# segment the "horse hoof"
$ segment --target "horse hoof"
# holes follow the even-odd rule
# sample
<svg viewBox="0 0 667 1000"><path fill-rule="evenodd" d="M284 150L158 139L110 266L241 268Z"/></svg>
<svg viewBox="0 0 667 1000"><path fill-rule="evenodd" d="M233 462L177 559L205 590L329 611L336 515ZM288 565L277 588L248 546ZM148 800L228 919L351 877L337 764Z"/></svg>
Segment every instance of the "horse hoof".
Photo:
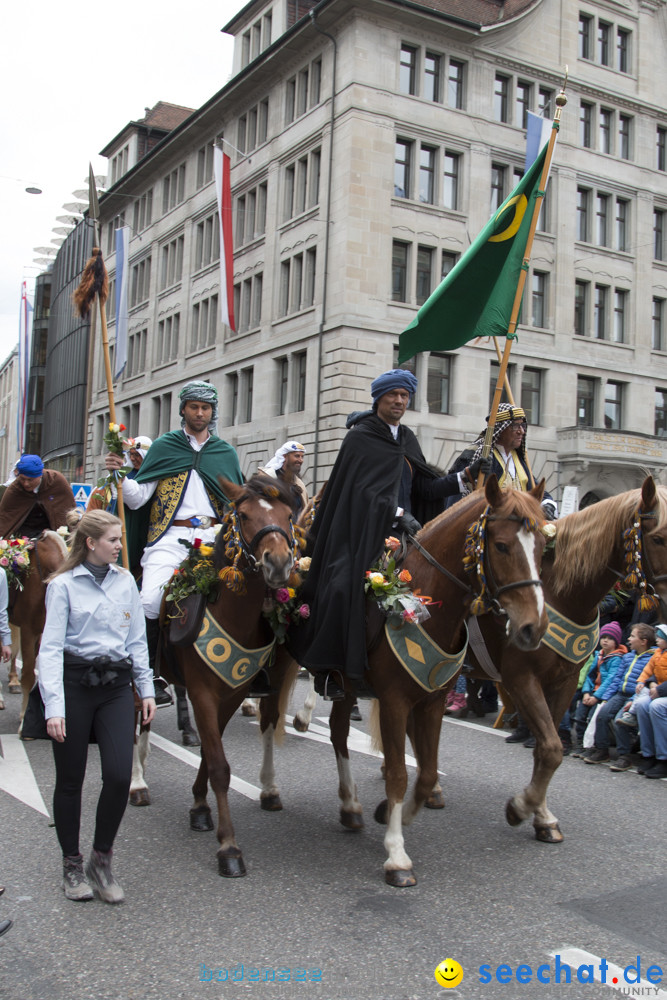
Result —
<svg viewBox="0 0 667 1000"><path fill-rule="evenodd" d="M417 878L412 870L385 870L385 882L390 886L400 888L410 887L417 884Z"/></svg>
<svg viewBox="0 0 667 1000"><path fill-rule="evenodd" d="M261 809L267 811L281 811L283 807L279 794L269 794L271 795L261 796L260 801Z"/></svg>
<svg viewBox="0 0 667 1000"><path fill-rule="evenodd" d="M234 878L241 877L246 875L246 870L242 856L240 852L236 853L232 855L219 853L218 857L219 875L227 878Z"/></svg>
<svg viewBox="0 0 667 1000"><path fill-rule="evenodd" d="M188 731L184 730L182 733L182 745L185 747L192 747L194 748L202 746L200 740L196 732L193 730Z"/></svg>
<svg viewBox="0 0 667 1000"><path fill-rule="evenodd" d="M363 815L361 813L340 809L340 821L345 829L356 832L362 830L364 827Z"/></svg>
<svg viewBox="0 0 667 1000"><path fill-rule="evenodd" d="M308 732L309 724L303 721L297 716L295 716L293 722L293 726L296 731L303 733Z"/></svg>
<svg viewBox="0 0 667 1000"><path fill-rule="evenodd" d="M190 829L196 832L205 832L212 831L214 828L210 810L207 806L202 808L194 808L190 810Z"/></svg>
<svg viewBox="0 0 667 1000"><path fill-rule="evenodd" d="M511 799L507 801L506 810L506 820L510 826L518 826L523 822L524 818L520 816Z"/></svg>
<svg viewBox="0 0 667 1000"><path fill-rule="evenodd" d="M14 694L21 694L22 690L20 682L13 682L9 681L8 688L9 693Z"/></svg>
<svg viewBox="0 0 667 1000"><path fill-rule="evenodd" d="M442 791L432 792L424 803L424 807L430 809L437 810L445 808L445 800Z"/></svg>
<svg viewBox="0 0 667 1000"><path fill-rule="evenodd" d="M535 837L537 841L544 843L555 844L563 842L564 837L558 824L553 827L548 826L540 827L535 827Z"/></svg>
<svg viewBox="0 0 667 1000"><path fill-rule="evenodd" d="M374 813L374 818L376 822L383 825L387 825L388 805L387 801L386 799L378 804Z"/></svg>
<svg viewBox="0 0 667 1000"><path fill-rule="evenodd" d="M4 701L0 701L0 710L4 710L5 708L5 706Z"/></svg>
<svg viewBox="0 0 667 1000"><path fill-rule="evenodd" d="M129 796L129 804L136 807L149 806L151 803L150 795L147 788L132 790Z"/></svg>
<svg viewBox="0 0 667 1000"><path fill-rule="evenodd" d="M241 712L243 716L248 717L255 717L257 714L257 710L253 704L243 704L241 708Z"/></svg>

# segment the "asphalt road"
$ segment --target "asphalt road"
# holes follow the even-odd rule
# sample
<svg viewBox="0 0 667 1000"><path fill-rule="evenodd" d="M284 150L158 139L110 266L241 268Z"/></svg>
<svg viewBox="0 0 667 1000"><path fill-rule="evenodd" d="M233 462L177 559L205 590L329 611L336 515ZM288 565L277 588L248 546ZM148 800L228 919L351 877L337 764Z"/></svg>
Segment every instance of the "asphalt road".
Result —
<svg viewBox="0 0 667 1000"><path fill-rule="evenodd" d="M553 782L549 805L559 818L566 838L558 847L536 843L530 825L511 829L504 820L505 801L528 781L532 751L505 741L488 723L444 720L440 756L446 810L423 813L407 832L406 845L419 879L417 887L390 889L383 880L383 829L373 821L373 810L384 794L378 759L370 754L365 740L369 703L361 702L365 721L357 724L353 764L367 824L362 833L349 833L338 824L337 775L326 727L327 706L318 701L315 728L305 737L290 730L276 757L284 811L276 814L261 812L252 787L230 792L234 823L248 870L247 878L228 880L217 876L215 835L191 833L187 821L197 754L181 754L174 709L160 710L147 774L154 804L144 809L128 808L116 845L114 869L128 896L124 906L68 902L60 889L60 854L49 816L54 776L50 747L45 741L23 744L15 738L20 698L5 693L7 709L0 713L0 883L8 887L0 900L0 919L12 917L16 924L0 941L0 1000L163 1000L254 997L263 1000L434 1000L440 998L611 1000L622 995L667 998L667 960L665 846L667 783L566 759ZM224 741L234 775L256 788L261 751L255 722L236 715ZM89 849L100 776L96 748L91 748L84 800L82 848ZM463 981L445 990L434 979L435 967L449 957L463 967ZM662 970L636 986L633 970L639 958L643 977L651 965ZM305 681L298 681L295 704L305 695ZM601 983L600 961L608 963Z"/></svg>

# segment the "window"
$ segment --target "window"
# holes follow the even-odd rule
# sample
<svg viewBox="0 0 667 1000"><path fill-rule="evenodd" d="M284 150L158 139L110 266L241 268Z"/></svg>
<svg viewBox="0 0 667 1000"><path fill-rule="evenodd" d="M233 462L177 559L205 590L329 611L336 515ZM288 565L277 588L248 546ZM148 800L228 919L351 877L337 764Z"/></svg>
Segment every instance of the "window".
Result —
<svg viewBox="0 0 667 1000"><path fill-rule="evenodd" d="M587 148L592 148L592 130L594 106L586 102L582 101L580 105L580 145Z"/></svg>
<svg viewBox="0 0 667 1000"><path fill-rule="evenodd" d="M242 370L241 375L239 417L240 423L246 423L252 420L253 393L254 387L254 369L251 367Z"/></svg>
<svg viewBox="0 0 667 1000"><path fill-rule="evenodd" d="M286 124L305 114L308 109L319 103L321 95L321 83L322 61L319 57L311 64L304 67L294 76L289 79L286 84L285 117ZM263 123L263 137L258 140L263 142L266 138L266 123L268 119L268 98L257 109L258 121Z"/></svg>
<svg viewBox="0 0 667 1000"><path fill-rule="evenodd" d="M629 30L619 27L617 31L617 68L619 72L626 73L630 73L630 45L631 33Z"/></svg>
<svg viewBox="0 0 667 1000"><path fill-rule="evenodd" d="M319 201L320 169L321 164L321 153L318 148L285 168L284 179L284 213L283 222L303 213L307 208L311 208L317 205ZM266 215L266 194L264 190L263 195L263 232L265 227Z"/></svg>
<svg viewBox="0 0 667 1000"><path fill-rule="evenodd" d="M619 251L623 251L627 252L629 248L628 241L629 217L629 203L626 199L616 198L616 247Z"/></svg>
<svg viewBox="0 0 667 1000"><path fill-rule="evenodd" d="M116 230L124 227L125 223L125 214L123 211L107 224L107 247L106 251L108 256L116 252L115 237Z"/></svg>
<svg viewBox="0 0 667 1000"><path fill-rule="evenodd" d="M628 295L627 290L615 289L614 294L614 323L613 340L617 343L624 343L626 338L625 336L626 330L626 319Z"/></svg>
<svg viewBox="0 0 667 1000"><path fill-rule="evenodd" d="M309 88L309 66L299 72L297 76L296 109L296 114L299 118L308 110Z"/></svg>
<svg viewBox="0 0 667 1000"><path fill-rule="evenodd" d="M492 164L491 171L491 214L497 211L505 200L506 195L507 173L507 167L499 164Z"/></svg>
<svg viewBox="0 0 667 1000"><path fill-rule="evenodd" d="M152 436L154 439L171 429L171 406L172 394L169 392L158 396L152 397Z"/></svg>
<svg viewBox="0 0 667 1000"><path fill-rule="evenodd" d="M592 42L593 20L589 15L580 14L579 19L579 58L590 60L592 57Z"/></svg>
<svg viewBox="0 0 667 1000"><path fill-rule="evenodd" d="M609 208L609 195L597 193L596 202L596 241L599 246L609 246L608 220Z"/></svg>
<svg viewBox="0 0 667 1000"><path fill-rule="evenodd" d="M612 110L604 108L600 108L599 129L599 150L603 153L610 154L612 150L612 140L613 118L614 114Z"/></svg>
<svg viewBox="0 0 667 1000"><path fill-rule="evenodd" d="M268 125L268 97L261 102L251 108L239 118L237 136L237 144L239 152L248 153L255 149L258 145L266 141Z"/></svg>
<svg viewBox="0 0 667 1000"><path fill-rule="evenodd" d="M260 325L262 312L263 274L259 272L234 285L234 312L236 323L236 334L243 333Z"/></svg>
<svg viewBox="0 0 667 1000"><path fill-rule="evenodd" d="M593 427L595 416L595 379L583 376L577 376L577 426L582 427Z"/></svg>
<svg viewBox="0 0 667 1000"><path fill-rule="evenodd" d="M437 150L428 146L422 145L420 149L419 174L419 201L423 203L433 204L435 200L435 169Z"/></svg>
<svg viewBox="0 0 667 1000"><path fill-rule="evenodd" d="M661 261L666 259L665 250L665 221L666 211L656 209L654 212L654 259Z"/></svg>
<svg viewBox="0 0 667 1000"><path fill-rule="evenodd" d="M192 311L192 322L190 338L190 349L194 352L203 350L215 344L216 339L218 316L218 296L217 294L193 304Z"/></svg>
<svg viewBox="0 0 667 1000"><path fill-rule="evenodd" d="M195 235L194 262L194 270L197 271L219 260L220 254L220 229L218 212L217 212L196 224Z"/></svg>
<svg viewBox="0 0 667 1000"><path fill-rule="evenodd" d="M621 430L622 424L622 407L623 385L617 382L609 381L605 387L604 416L605 429Z"/></svg>
<svg viewBox="0 0 667 1000"><path fill-rule="evenodd" d="M307 353L305 351L297 353L293 356L294 360L295 373L294 410L299 412L305 410Z"/></svg>
<svg viewBox="0 0 667 1000"><path fill-rule="evenodd" d="M611 51L612 25L606 22L600 20L598 23L598 60L601 65L607 66L611 65Z"/></svg>
<svg viewBox="0 0 667 1000"><path fill-rule="evenodd" d="M152 219L152 211L153 189L151 188L134 203L133 226L135 233L139 233L151 225Z"/></svg>
<svg viewBox="0 0 667 1000"><path fill-rule="evenodd" d="M632 144L631 139L632 117L625 114L619 113L618 120L618 156L629 161L632 157Z"/></svg>
<svg viewBox="0 0 667 1000"><path fill-rule="evenodd" d="M278 372L278 415L284 415L287 411L289 376L289 362L287 356L277 360Z"/></svg>
<svg viewBox="0 0 667 1000"><path fill-rule="evenodd" d="M425 99L435 102L439 102L442 100L441 91L441 80L442 56L428 51L426 51L424 59L424 80L423 95Z"/></svg>
<svg viewBox="0 0 667 1000"><path fill-rule="evenodd" d="M597 284L596 283L595 288L594 313L594 334L596 338L602 340L607 339L607 325L608 303L609 287Z"/></svg>
<svg viewBox="0 0 667 1000"><path fill-rule="evenodd" d="M423 246L418 246L417 255L417 270L416 293L417 305L421 306L428 298L431 294L433 277L433 269L434 249Z"/></svg>
<svg viewBox="0 0 667 1000"><path fill-rule="evenodd" d="M404 44L401 48L400 57L399 88L402 93L410 95L416 95L417 67L417 58L418 50L414 47Z"/></svg>
<svg viewBox="0 0 667 1000"><path fill-rule="evenodd" d="M395 155L394 180L394 196L404 198L410 198L411 194L411 180L413 143L407 140L400 139L396 140Z"/></svg>
<svg viewBox="0 0 667 1000"><path fill-rule="evenodd" d="M134 307L148 298L150 291L151 269L151 258L148 257L132 267L131 285L130 292L130 307Z"/></svg>
<svg viewBox="0 0 667 1000"><path fill-rule="evenodd" d="M538 87L538 99L536 113L542 117L553 118L554 110L555 110L553 102L554 94L553 90L543 87Z"/></svg>
<svg viewBox="0 0 667 1000"><path fill-rule="evenodd" d="M652 302L652 350L665 350L665 299L657 297L653 297Z"/></svg>
<svg viewBox="0 0 667 1000"><path fill-rule="evenodd" d="M314 297L316 262L316 251L314 247L305 253L296 254L291 259L281 261L279 295L279 315L283 317L314 305Z"/></svg>
<svg viewBox="0 0 667 1000"><path fill-rule="evenodd" d="M448 71L448 91L447 102L450 107L457 109L463 109L464 105L464 77L465 67L464 63L450 59Z"/></svg>
<svg viewBox="0 0 667 1000"><path fill-rule="evenodd" d="M527 128L528 120L527 116L532 104L532 93L533 87L531 83L524 81L518 80L516 85L515 96L515 103L516 113L515 122L518 127L523 129Z"/></svg>
<svg viewBox="0 0 667 1000"><path fill-rule="evenodd" d="M316 60L311 64L310 83L310 98L309 103L311 107L320 104L321 94L322 58ZM268 109L268 99L267 101L267 111Z"/></svg>
<svg viewBox="0 0 667 1000"><path fill-rule="evenodd" d="M667 127L659 127L657 129L657 137L656 141L657 153L657 169L661 171L667 171Z"/></svg>
<svg viewBox="0 0 667 1000"><path fill-rule="evenodd" d="M667 390L656 388L655 393L654 431L655 435L661 437L667 437Z"/></svg>
<svg viewBox="0 0 667 1000"><path fill-rule="evenodd" d="M199 190L213 180L213 172L214 144L208 143L200 148L197 154L196 190Z"/></svg>
<svg viewBox="0 0 667 1000"><path fill-rule="evenodd" d="M491 410L500 368L498 361L490 361L489 399L488 409ZM506 376L510 386L513 392L516 379L516 366L512 363L507 365ZM508 402L505 385L503 385L500 402Z"/></svg>
<svg viewBox="0 0 667 1000"><path fill-rule="evenodd" d="M242 67L246 66L255 59L271 44L272 14L270 11L251 25L244 33L242 37Z"/></svg>
<svg viewBox="0 0 667 1000"><path fill-rule="evenodd" d="M181 280L183 259L184 241L184 236L179 236L166 245L162 247L161 258L160 291L173 285Z"/></svg>
<svg viewBox="0 0 667 1000"><path fill-rule="evenodd" d="M167 175L163 182L163 194L162 213L165 214L172 209L183 202L185 195L185 164L183 164Z"/></svg>
<svg viewBox="0 0 667 1000"><path fill-rule="evenodd" d="M458 210L459 206L459 186L460 164L461 158L460 154L452 152L446 150L444 156L444 170L443 203L445 208L454 210Z"/></svg>
<svg viewBox="0 0 667 1000"><path fill-rule="evenodd" d="M448 251L442 251L441 270L441 281L451 271L458 261L460 254Z"/></svg>
<svg viewBox="0 0 667 1000"><path fill-rule="evenodd" d="M450 412L450 393L452 366L452 359L449 355L437 353L430 353L428 359L427 384L427 401L429 413L441 413L446 414Z"/></svg>
<svg viewBox="0 0 667 1000"><path fill-rule="evenodd" d="M286 86L285 113L285 121L287 125L294 120L295 116L296 86L296 78L294 77L287 81Z"/></svg>
<svg viewBox="0 0 667 1000"><path fill-rule="evenodd" d="M146 365L147 327L129 334L128 338L127 353L127 361L125 369L124 377L127 378L139 375L144 373Z"/></svg>
<svg viewBox="0 0 667 1000"><path fill-rule="evenodd" d="M177 359L179 347L180 319L180 314L177 313L159 322L155 362L157 366Z"/></svg>
<svg viewBox="0 0 667 1000"><path fill-rule="evenodd" d="M591 194L590 190L583 188L577 188L577 239L583 242L589 242L590 224L589 220L590 212L590 202Z"/></svg>
<svg viewBox="0 0 667 1000"><path fill-rule="evenodd" d="M497 121L507 123L509 120L509 106L510 78L498 73L495 78L494 101L494 117Z"/></svg>
<svg viewBox="0 0 667 1000"><path fill-rule="evenodd" d="M549 276L547 272L533 271L532 280L532 325L541 328L545 328L547 324L547 303L548 281Z"/></svg>
<svg viewBox="0 0 667 1000"><path fill-rule="evenodd" d="M533 425L539 425L541 421L541 404L543 373L540 369L525 367L522 372L521 389L521 406L525 411L527 423Z"/></svg>
<svg viewBox="0 0 667 1000"><path fill-rule="evenodd" d="M251 241L265 233L266 225L267 187L266 181L237 198L236 217L236 225L235 242L237 247ZM219 257L219 247L216 255Z"/></svg>
<svg viewBox="0 0 667 1000"><path fill-rule="evenodd" d="M581 336L586 336L588 332L589 294L590 287L590 283L585 281L575 280L575 304L574 327L574 334Z"/></svg>
<svg viewBox="0 0 667 1000"><path fill-rule="evenodd" d="M403 302L407 302L407 278L408 264L409 244L404 242L394 240L392 246L392 301Z"/></svg>

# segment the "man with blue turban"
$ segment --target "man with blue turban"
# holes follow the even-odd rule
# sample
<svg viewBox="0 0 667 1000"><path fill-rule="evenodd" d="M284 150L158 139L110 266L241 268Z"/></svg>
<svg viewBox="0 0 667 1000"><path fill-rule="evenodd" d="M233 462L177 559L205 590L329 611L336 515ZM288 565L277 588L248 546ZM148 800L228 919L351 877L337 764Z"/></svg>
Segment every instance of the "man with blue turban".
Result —
<svg viewBox="0 0 667 1000"><path fill-rule="evenodd" d="M15 536L37 537L45 529L55 530L66 524L66 515L75 506L73 493L65 477L55 470L45 470L40 456L32 454L23 454L17 463L15 480L6 488L0 502L0 538Z"/></svg>
<svg viewBox="0 0 667 1000"><path fill-rule="evenodd" d="M218 400L216 388L207 381L195 380L186 384L180 393L181 430L166 432L152 443L135 478L123 480L123 502L134 512L150 502L148 534L141 559L142 575L141 598L146 619L148 647L153 668L159 636L159 615L165 584L186 556L186 551L179 538L193 542L196 536L208 545L214 542L216 525L222 520L227 499L219 483L219 475L239 485L243 480L235 449L216 435ZM123 457L110 453L104 458L108 471L118 470L123 464ZM157 703L168 704L172 699L163 688L161 698L156 685ZM130 565L134 565L133 556L130 552Z"/></svg>
<svg viewBox="0 0 667 1000"><path fill-rule="evenodd" d="M400 423L417 387L417 378L407 370L395 369L378 376L371 384L372 410L351 414L347 421L348 432L341 447L311 529L312 561L302 594L311 611L310 617L290 633L289 647L296 661L315 673L316 688L326 699L342 698L339 672L358 683L367 667L364 585L366 571L372 567L384 550L384 539L393 532L413 533L443 509L445 498L461 492L466 478L473 483L480 469L485 472L489 461L481 458L462 473L439 476L426 462L414 432Z"/></svg>

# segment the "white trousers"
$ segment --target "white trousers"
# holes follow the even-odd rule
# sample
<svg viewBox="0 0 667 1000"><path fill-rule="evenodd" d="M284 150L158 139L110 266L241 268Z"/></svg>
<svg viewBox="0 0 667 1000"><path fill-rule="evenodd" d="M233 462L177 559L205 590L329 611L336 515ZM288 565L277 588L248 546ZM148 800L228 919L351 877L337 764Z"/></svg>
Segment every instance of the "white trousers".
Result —
<svg viewBox="0 0 667 1000"><path fill-rule="evenodd" d="M143 571L141 597L145 618L158 619L165 585L170 579L174 571L187 556L187 548L178 542L180 538L192 543L197 536L206 544L214 544L215 536L214 528L203 529L171 526L155 544L146 548L141 561Z"/></svg>

